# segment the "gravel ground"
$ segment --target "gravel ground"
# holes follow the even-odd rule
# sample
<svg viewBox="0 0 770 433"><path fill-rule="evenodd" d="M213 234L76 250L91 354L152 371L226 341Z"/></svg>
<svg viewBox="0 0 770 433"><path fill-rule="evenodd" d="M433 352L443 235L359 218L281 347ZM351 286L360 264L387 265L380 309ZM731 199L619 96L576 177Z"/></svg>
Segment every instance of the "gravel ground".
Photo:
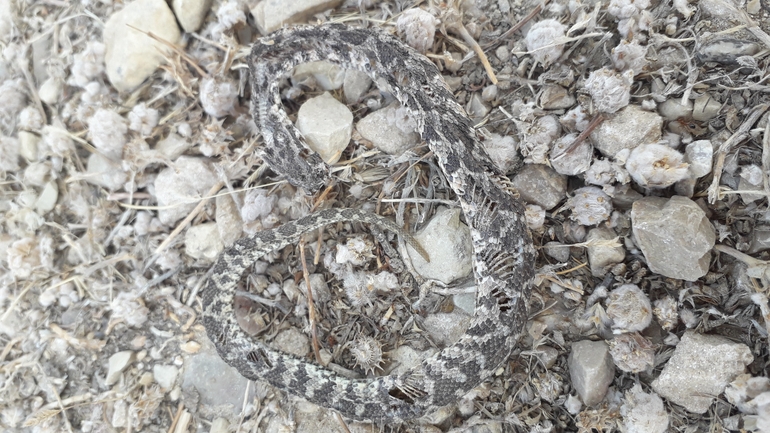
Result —
<svg viewBox="0 0 770 433"><path fill-rule="evenodd" d="M770 122L767 77L770 31L768 3L758 0L649 1L639 0L520 2L512 0L422 1L188 1L81 2L0 0L0 401L0 430L26 432L305 432L324 431L623 432L770 431L768 353L770 261ZM350 131L330 154L334 182L320 192L295 189L260 160L261 136L249 115L248 45L283 20L312 24L333 21L391 31L435 62L473 121L496 168L528 205L527 216L539 253L529 321L515 353L492 378L456 403L422 420L390 426L355 423L263 384L246 381L220 360L201 326L199 291L216 256L234 240L327 207L362 207L402 222L436 259L434 270L414 259L420 277L443 281L421 286L397 267L390 247L356 224L337 224L264 258L244 280L235 306L239 323L248 332L282 350L320 361L350 377L390 374L461 336L474 308L469 236L453 195L429 150L414 132L414 120L391 104L394 98L353 73L318 64L287 78L282 96L293 121L314 104L344 113L320 126ZM308 305L306 280L316 301ZM309 309L319 318L311 327Z"/></svg>

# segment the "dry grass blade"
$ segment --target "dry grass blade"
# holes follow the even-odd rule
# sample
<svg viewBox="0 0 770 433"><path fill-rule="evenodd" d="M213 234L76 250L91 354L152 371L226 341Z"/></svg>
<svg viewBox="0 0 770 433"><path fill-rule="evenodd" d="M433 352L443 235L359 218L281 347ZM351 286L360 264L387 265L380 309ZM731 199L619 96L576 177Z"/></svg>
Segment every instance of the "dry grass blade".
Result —
<svg viewBox="0 0 770 433"><path fill-rule="evenodd" d="M32 427L37 426L53 417L58 416L62 411L58 409L46 409L37 412L33 414L28 418L24 422L22 426L25 427Z"/></svg>

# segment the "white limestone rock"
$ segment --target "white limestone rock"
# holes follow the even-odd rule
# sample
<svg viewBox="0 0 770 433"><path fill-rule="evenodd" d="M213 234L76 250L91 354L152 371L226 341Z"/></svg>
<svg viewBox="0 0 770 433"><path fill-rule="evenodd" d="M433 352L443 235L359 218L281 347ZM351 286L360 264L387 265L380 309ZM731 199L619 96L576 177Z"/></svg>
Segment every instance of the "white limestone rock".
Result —
<svg viewBox="0 0 770 433"><path fill-rule="evenodd" d="M185 234L185 251L188 256L207 262L213 262L224 249L224 244L220 236L216 223L205 223L190 227Z"/></svg>
<svg viewBox="0 0 770 433"><path fill-rule="evenodd" d="M371 78L364 72L356 70L346 70L343 82L343 92L347 103L352 104L358 102L366 93L371 86L372 82Z"/></svg>
<svg viewBox="0 0 770 433"><path fill-rule="evenodd" d="M598 405L603 399L614 377L615 368L611 358L607 344L602 341L595 341L585 340L573 343L568 362L570 376L573 386L583 402L588 406Z"/></svg>
<svg viewBox="0 0 770 433"><path fill-rule="evenodd" d="M708 121L716 117L721 109L722 104L721 104L707 93L705 93L696 99L694 103L692 116L693 120L704 122Z"/></svg>
<svg viewBox="0 0 770 433"><path fill-rule="evenodd" d="M199 199L205 196L218 180L216 175L209 166L207 159L202 158L182 156L177 159L172 166L162 170L158 175L155 181L155 192L158 204L161 208L158 212L158 217L163 224L170 225L183 218L189 214L197 204Z"/></svg>
<svg viewBox="0 0 770 433"><path fill-rule="evenodd" d="M525 202L535 204L547 210L550 210L560 203L566 194L567 180L566 176L560 175L553 169L544 165L538 164L525 165L512 181L512 184L519 193Z"/></svg>
<svg viewBox="0 0 770 433"><path fill-rule="evenodd" d="M153 378L156 383L163 389L169 390L173 387L175 383L179 373L179 369L175 366L171 365L153 365Z"/></svg>
<svg viewBox="0 0 770 433"><path fill-rule="evenodd" d="M206 15L211 7L212 0L173 0L172 7L177 19L185 32L195 32L200 28Z"/></svg>
<svg viewBox="0 0 770 433"><path fill-rule="evenodd" d="M393 155L399 155L418 144L421 136L415 130L416 125L411 119L403 108L398 104L392 104L386 107L368 114L356 124L356 128L360 135L367 140L371 141L374 146L386 153Z"/></svg>
<svg viewBox="0 0 770 433"><path fill-rule="evenodd" d="M342 0L295 0L288 2L281 0L264 0L253 7L251 11L258 29L262 35L266 35L280 28L285 24L300 22L317 13L334 8L341 4Z"/></svg>
<svg viewBox="0 0 770 433"><path fill-rule="evenodd" d="M112 15L105 25L103 38L106 49L105 56L106 70L109 80L118 91L128 92L136 88L156 70L165 61L165 55L170 55L168 47L148 36L143 32L151 32L156 36L173 44L181 44L181 33L177 25L175 17L164 0L136 0ZM128 26L132 26L143 31L138 31Z"/></svg>
<svg viewBox="0 0 770 433"><path fill-rule="evenodd" d="M665 119L669 121L674 121L680 118L687 118L691 117L693 110L693 102L688 100L683 105L681 98L672 98L665 101L658 106L658 113Z"/></svg>
<svg viewBox="0 0 770 433"><path fill-rule="evenodd" d="M621 110L611 117L603 122L591 133L590 138L594 145L601 153L610 158L614 158L617 153L624 149L631 149L643 143L653 143L660 140L663 120L657 113L646 111L635 105L629 105Z"/></svg>
<svg viewBox="0 0 770 433"><path fill-rule="evenodd" d="M599 277L603 277L606 273L608 268L614 264L622 262L625 257L625 249L621 246L613 246L604 244L602 241L610 241L616 238L617 234L611 229L603 226L589 230L586 240L590 245L586 248L592 275Z"/></svg>
<svg viewBox="0 0 770 433"><path fill-rule="evenodd" d="M86 167L87 175L85 179L89 183L100 186L112 191L120 189L124 186L128 179L128 174L122 169L121 165L113 161L98 153L94 153L89 156Z"/></svg>
<svg viewBox="0 0 770 433"><path fill-rule="evenodd" d="M291 79L293 84L306 83L308 79L312 78L317 86L326 91L336 90L343 86L347 71L338 65L327 61L321 60L301 64L296 66L292 73Z"/></svg>
<svg viewBox="0 0 770 433"><path fill-rule="evenodd" d="M691 143L686 146L685 155L685 160L689 165L688 169L691 177L695 179L702 177L711 172L713 161L713 146L710 140L699 140Z"/></svg>
<svg viewBox="0 0 770 433"><path fill-rule="evenodd" d="M754 360L750 349L746 345L733 342L723 337L714 335L703 335L688 329L684 335L658 378L652 382L652 387L658 394L674 403L679 404L692 413L702 414L708 410L715 398L721 394L730 382L745 371L746 366Z"/></svg>
<svg viewBox="0 0 770 433"><path fill-rule="evenodd" d="M415 250L407 244L407 250L417 272L425 278L438 280L446 284L468 275L472 269L472 247L470 231L467 225L460 222L459 218L461 211L457 208L448 209L444 208L438 210L428 224L414 235L415 238L430 256L430 262L426 262L424 258Z"/></svg>
<svg viewBox="0 0 770 433"><path fill-rule="evenodd" d="M110 356L108 363L108 371L105 380L105 384L109 386L115 384L119 379L121 374L131 363L135 359L134 352L130 351L121 351Z"/></svg>
<svg viewBox="0 0 770 433"><path fill-rule="evenodd" d="M318 153L327 164L332 164L338 161L342 153L349 143L352 133L353 116L348 107L336 100L328 91L320 95L312 98L303 103L299 110L296 125L307 141L308 146L314 151Z"/></svg>
<svg viewBox="0 0 770 433"><path fill-rule="evenodd" d="M668 277L693 281L707 274L711 256L711 250L715 243L716 237L714 229L704 212L696 203L685 197L675 196L669 199L658 197L646 197L633 203L631 214L632 226L635 241L643 253L649 267L652 271Z"/></svg>

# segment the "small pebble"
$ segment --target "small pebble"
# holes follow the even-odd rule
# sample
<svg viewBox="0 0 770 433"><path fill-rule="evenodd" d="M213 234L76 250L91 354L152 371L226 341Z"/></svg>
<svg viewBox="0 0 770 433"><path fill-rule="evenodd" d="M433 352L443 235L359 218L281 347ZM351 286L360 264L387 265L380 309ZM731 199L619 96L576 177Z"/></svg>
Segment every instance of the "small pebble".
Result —
<svg viewBox="0 0 770 433"><path fill-rule="evenodd" d="M513 186L519 193L524 201L538 205L547 210L553 209L560 203L566 194L567 181L566 176L561 175L551 168L544 165L536 164L531 164L523 166L525 167L516 175L512 181Z"/></svg>
<svg viewBox="0 0 770 433"><path fill-rule="evenodd" d="M644 197L633 204L631 213L632 227L635 241L643 253L651 271L672 278L694 281L708 273L711 252L716 240L714 229L702 209L690 199L678 195L669 199L658 197Z"/></svg>
<svg viewBox="0 0 770 433"><path fill-rule="evenodd" d="M372 82L371 78L364 72L356 70L346 70L343 83L343 92L347 103L352 104L361 100L371 86Z"/></svg>
<svg viewBox="0 0 770 433"><path fill-rule="evenodd" d="M174 162L173 167L169 167L160 171L155 180L155 189L159 207L158 216L163 224L170 225L187 216L197 204L199 199L210 193L210 189L218 182L218 178L210 167L207 159L195 157L181 156Z"/></svg>
<svg viewBox="0 0 770 433"><path fill-rule="evenodd" d="M713 151L713 146L710 140L698 140L687 145L685 150L684 159L689 165L688 169L691 176L696 179L704 176L710 173L712 169Z"/></svg>
<svg viewBox="0 0 770 433"><path fill-rule="evenodd" d="M710 41L699 46L697 50L697 56L700 61L705 62L716 62L729 65L736 64L739 57L746 56L752 56L760 51L760 47L757 43L749 41L730 38L723 38Z"/></svg>
<svg viewBox="0 0 770 433"><path fill-rule="evenodd" d="M210 263L214 261L224 249L224 244L220 236L216 223L203 223L191 227L187 229L184 240L185 244L185 253L192 258Z"/></svg>
<svg viewBox="0 0 770 433"><path fill-rule="evenodd" d="M171 365L153 365L153 377L155 381L160 387L164 389L169 390L173 387L176 381L177 377L179 373L179 369L175 366Z"/></svg>
<svg viewBox="0 0 770 433"><path fill-rule="evenodd" d="M658 113L666 120L673 121L682 118L687 118L691 117L693 110L693 102L688 100L683 105L681 98L673 98L667 100L658 106Z"/></svg>
<svg viewBox="0 0 770 433"><path fill-rule="evenodd" d="M510 50L505 45L501 45L495 50L495 54L501 62L507 62L510 58L510 54L511 56Z"/></svg>
<svg viewBox="0 0 770 433"><path fill-rule="evenodd" d="M594 341L584 340L573 343L568 360L569 371L572 384L583 402L588 406L595 406L601 402L614 378L615 370L607 344L601 341Z"/></svg>
<svg viewBox="0 0 770 433"><path fill-rule="evenodd" d="M367 115L356 124L356 129L364 139L371 141L374 146L384 152L391 155L400 155L420 142L420 136L416 129L416 124L408 117L408 113L399 104L395 103Z"/></svg>
<svg viewBox="0 0 770 433"><path fill-rule="evenodd" d="M105 157L97 153L92 153L88 158L86 166L86 171L88 176L84 177L86 181L95 185L101 186L111 191L118 190L124 187L128 179L128 173L124 172L121 166L112 160Z"/></svg>
<svg viewBox="0 0 770 433"><path fill-rule="evenodd" d="M635 105L629 105L603 122L591 133L590 137L594 145L601 153L610 158L614 158L617 153L624 149L631 149L643 143L654 143L660 140L663 123L662 117L656 113L646 111Z"/></svg>
<svg viewBox="0 0 770 433"><path fill-rule="evenodd" d="M212 0L172 0L172 7L177 19L185 32L195 32L199 30L205 18L211 7Z"/></svg>
<svg viewBox="0 0 770 433"><path fill-rule="evenodd" d="M251 401L255 388L249 384L249 380L240 375L237 371L225 363L219 356L213 346L207 346L193 356L186 357L182 374L182 390L194 394L199 397L200 404L216 406L223 405L231 405L232 415L237 417L241 412L244 399Z"/></svg>
<svg viewBox="0 0 770 433"><path fill-rule="evenodd" d="M105 384L109 386L115 384L119 379L121 374L131 363L135 359L134 352L130 351L121 351L110 356L108 363L108 371L105 380Z"/></svg>
<svg viewBox="0 0 770 433"><path fill-rule="evenodd" d="M565 263L569 260L570 254L570 249L568 245L563 244L559 242L552 241L547 243L543 246L544 252L549 256L555 259L560 262Z"/></svg>
<svg viewBox="0 0 770 433"><path fill-rule="evenodd" d="M625 251L622 246L614 247L598 243L587 246L587 253L592 275L599 277L603 277L607 272L608 268L617 263L622 262L625 258ZM612 229L602 226L595 228L591 229L586 237L586 242L610 241L618 237Z"/></svg>
<svg viewBox="0 0 770 433"><path fill-rule="evenodd" d="M425 278L439 280L446 284L468 275L472 270L472 253L471 235L468 226L460 222L460 208L440 208L426 226L413 235L430 256L430 262L426 262L419 253L407 244L408 253L418 273Z"/></svg>
<svg viewBox="0 0 770 433"><path fill-rule="evenodd" d="M712 119L716 117L721 109L722 104L716 100L707 93L706 93L695 99L694 103L692 116L693 120L704 122Z"/></svg>
<svg viewBox="0 0 770 433"><path fill-rule="evenodd" d="M296 84L305 83L312 78L314 84L326 91L330 91L338 89L343 86L345 77L347 74L343 68L336 64L324 60L299 64L292 72L292 83Z"/></svg>
<svg viewBox="0 0 770 433"><path fill-rule="evenodd" d="M118 91L128 92L136 88L156 70L167 57L171 58L170 49L162 43L148 36L143 32L150 32L160 39L172 44L181 44L181 35L175 17L164 0L137 0L128 4L121 10L112 14L104 26L103 39L106 47L105 56L106 70L109 80Z"/></svg>
<svg viewBox="0 0 770 433"><path fill-rule="evenodd" d="M287 2L282 0L266 0L256 4L251 10L253 16L259 32L263 35L269 34L285 25L304 21L312 15L338 6L343 0L295 0L291 2Z"/></svg>
<svg viewBox="0 0 770 433"><path fill-rule="evenodd" d="M557 85L545 85L539 97L540 104L543 109L550 110L565 109L573 107L575 104L575 97L564 87Z"/></svg>
<svg viewBox="0 0 770 433"><path fill-rule="evenodd" d="M300 107L297 118L297 127L307 141L308 146L320 155L327 164L333 164L339 160L343 152L348 145L352 134L353 116L349 109L333 97L328 91L308 100Z"/></svg>

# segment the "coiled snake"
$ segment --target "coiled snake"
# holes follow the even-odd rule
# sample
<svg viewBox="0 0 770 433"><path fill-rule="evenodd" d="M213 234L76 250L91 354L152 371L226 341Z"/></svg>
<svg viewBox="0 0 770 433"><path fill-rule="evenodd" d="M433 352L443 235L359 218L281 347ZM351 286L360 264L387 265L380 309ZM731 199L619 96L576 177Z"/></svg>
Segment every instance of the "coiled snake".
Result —
<svg viewBox="0 0 770 433"><path fill-rule="evenodd" d="M273 170L287 177L290 182L314 192L328 181L328 170L318 155L309 151L283 108L279 88L281 78L299 64L323 59L368 74L380 89L392 93L416 120L422 138L434 153L450 185L455 192L472 235L477 292L475 314L464 336L406 373L356 380L346 378L310 361L280 352L246 334L236 322L233 305L234 293L242 274L261 256L295 242L304 233L330 223L347 220L374 224L388 230L401 231L396 224L380 216L351 209L325 210L240 240L221 254L202 293L204 327L221 357L248 379L266 381L277 388L321 406L336 410L349 419L382 422L413 419L457 400L492 374L509 356L527 319L527 302L532 282L535 252L525 219L523 205L496 181L468 117L447 88L435 64L394 37L377 30L351 28L336 23L313 27L303 26L277 31L255 43L249 61L252 91L252 112L265 140L263 157Z"/></svg>

